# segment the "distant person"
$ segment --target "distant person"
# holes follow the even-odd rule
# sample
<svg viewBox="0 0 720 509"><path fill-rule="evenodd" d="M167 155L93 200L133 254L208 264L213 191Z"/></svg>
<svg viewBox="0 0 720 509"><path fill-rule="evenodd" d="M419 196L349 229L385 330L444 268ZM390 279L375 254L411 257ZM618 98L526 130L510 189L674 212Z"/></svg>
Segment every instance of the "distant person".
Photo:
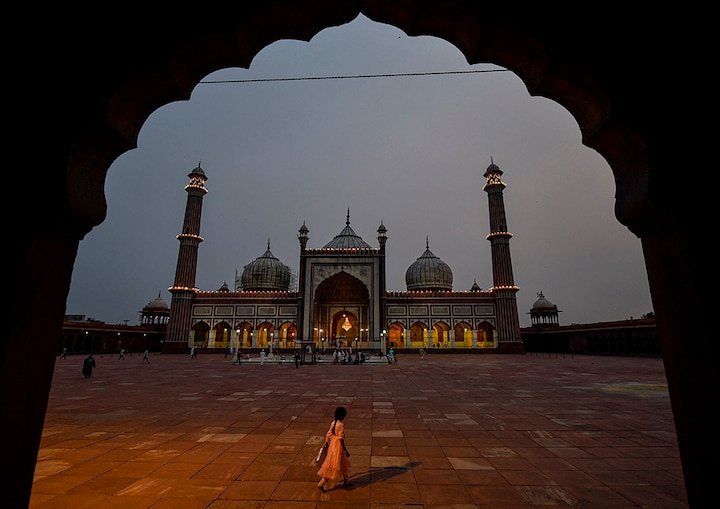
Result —
<svg viewBox="0 0 720 509"><path fill-rule="evenodd" d="M122 359L124 360L125 359L125 355L126 353L125 349L121 349L119 355L119 360Z"/></svg>
<svg viewBox="0 0 720 509"><path fill-rule="evenodd" d="M190 356L192 359L197 358L197 351L196 346L191 347Z"/></svg>
<svg viewBox="0 0 720 509"><path fill-rule="evenodd" d="M296 369L300 368L299 367L300 357L300 353L296 351L294 357L294 361Z"/></svg>
<svg viewBox="0 0 720 509"><path fill-rule="evenodd" d="M317 486L323 492L327 491L327 485L328 481L343 481L343 486L348 487L352 485L349 481L350 455L345 443L344 419L347 415L347 410L343 407L337 407L334 414L334 419L325 435L325 458L318 472L321 479Z"/></svg>
<svg viewBox="0 0 720 509"><path fill-rule="evenodd" d="M92 354L89 354L87 358L83 362L82 373L86 379L92 376L92 371L96 366L96 362Z"/></svg>
<svg viewBox="0 0 720 509"><path fill-rule="evenodd" d="M67 352L67 348L63 348L62 352L60 356L61 359L66 359Z"/></svg>
<svg viewBox="0 0 720 509"><path fill-rule="evenodd" d="M420 359L423 360L426 352L425 351L423 348L420 348L418 352L420 356Z"/></svg>
<svg viewBox="0 0 720 509"><path fill-rule="evenodd" d="M260 365L263 365L266 355L264 348L260 353Z"/></svg>
<svg viewBox="0 0 720 509"><path fill-rule="evenodd" d="M146 363L144 362L150 363L149 358L149 351L147 348L144 352L141 364Z"/></svg>

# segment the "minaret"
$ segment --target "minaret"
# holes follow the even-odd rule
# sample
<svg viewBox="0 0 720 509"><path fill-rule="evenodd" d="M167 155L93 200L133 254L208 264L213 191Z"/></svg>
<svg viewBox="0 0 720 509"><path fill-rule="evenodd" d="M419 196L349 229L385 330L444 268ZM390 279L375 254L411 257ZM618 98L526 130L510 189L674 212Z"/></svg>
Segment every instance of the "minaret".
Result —
<svg viewBox="0 0 720 509"><path fill-rule="evenodd" d="M377 239L379 244L381 258L379 262L379 285L380 307L380 324L381 330L388 328L387 317L386 271L386 252L387 230L382 221L377 231L378 235ZM377 337L379 331L373 331L371 337Z"/></svg>
<svg viewBox="0 0 720 509"><path fill-rule="evenodd" d="M493 286L491 290L496 296L496 325L498 337L498 351L505 353L523 352L519 323L519 316L517 307L516 294L519 289L514 283L510 249L510 239L513 235L507 231L507 224L503 196L503 192L506 185L502 180L502 170L492 162L483 175L487 180L483 188L488 196L490 232L487 238L491 244L493 279Z"/></svg>
<svg viewBox="0 0 720 509"><path fill-rule="evenodd" d="M203 196L208 192L204 185L208 177L199 165L188 174L190 181L185 187L188 196L186 204L182 233L177 236L180 244L176 268L174 283L168 290L172 294L170 317L163 350L172 353L186 352L189 345L189 333L191 326L191 317L192 299L196 291L195 284L199 244L204 240L199 236L200 228Z"/></svg>
<svg viewBox="0 0 720 509"><path fill-rule="evenodd" d="M298 280L298 304L297 327L297 336L296 341L301 342L305 340L304 333L305 302L306 260L306 248L309 237L308 235L309 231L304 221L298 232L298 238L300 245L300 268Z"/></svg>

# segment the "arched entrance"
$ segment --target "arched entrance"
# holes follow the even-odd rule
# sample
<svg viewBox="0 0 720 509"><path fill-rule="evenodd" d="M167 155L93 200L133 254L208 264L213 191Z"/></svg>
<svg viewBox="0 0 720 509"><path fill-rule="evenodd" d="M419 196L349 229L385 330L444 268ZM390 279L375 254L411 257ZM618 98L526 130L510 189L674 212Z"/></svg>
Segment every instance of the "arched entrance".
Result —
<svg viewBox="0 0 720 509"><path fill-rule="evenodd" d="M277 344L278 348L285 349L291 349L295 347L295 342L297 335L297 328L295 324L291 322L285 322L281 324L277 332Z"/></svg>
<svg viewBox="0 0 720 509"><path fill-rule="evenodd" d="M340 348L355 347L364 348L364 343L361 339L369 324L369 310L370 302L369 291L363 282L347 273L342 271L323 281L318 287L315 293L315 301L313 315L313 337L316 347L321 348L335 347Z"/></svg>
<svg viewBox="0 0 720 509"><path fill-rule="evenodd" d="M438 322L433 325L433 329L432 348L449 348L451 340L450 333L450 328L447 323L443 322Z"/></svg>
<svg viewBox="0 0 720 509"><path fill-rule="evenodd" d="M246 320L237 324L235 328L236 338L236 342L235 346L239 349L245 348L249 348L252 346L253 334L253 326L249 323Z"/></svg>
<svg viewBox="0 0 720 509"><path fill-rule="evenodd" d="M401 323L395 322L390 325L388 329L388 348L400 349L401 348L406 348L405 329Z"/></svg>
<svg viewBox="0 0 720 509"><path fill-rule="evenodd" d="M230 324L224 321L223 321L216 324L214 328L214 336L209 338L209 342L208 346L212 348L229 348L232 335L232 328Z"/></svg>
<svg viewBox="0 0 720 509"><path fill-rule="evenodd" d="M410 348L428 348L427 337L428 337L427 330L427 325L423 322L416 322L411 325L410 330Z"/></svg>
<svg viewBox="0 0 720 509"><path fill-rule="evenodd" d="M346 310L336 312L332 318L332 324L330 328L330 334L328 338L328 346L331 348L352 348L356 347L360 336L360 329L358 317L353 313ZM321 347L325 347L324 343Z"/></svg>
<svg viewBox="0 0 720 509"><path fill-rule="evenodd" d="M476 340L478 348L497 348L496 329L488 322L484 321L479 324L476 329Z"/></svg>
<svg viewBox="0 0 720 509"><path fill-rule="evenodd" d="M192 336L191 341L191 346L206 347L208 343L210 330L210 326L204 321L200 321L193 325L191 333Z"/></svg>

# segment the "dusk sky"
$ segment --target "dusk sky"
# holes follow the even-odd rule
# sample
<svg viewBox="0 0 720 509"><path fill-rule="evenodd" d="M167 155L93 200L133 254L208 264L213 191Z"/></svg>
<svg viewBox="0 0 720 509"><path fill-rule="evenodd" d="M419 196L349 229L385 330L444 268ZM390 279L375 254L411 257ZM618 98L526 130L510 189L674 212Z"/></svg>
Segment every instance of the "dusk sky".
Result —
<svg viewBox="0 0 720 509"><path fill-rule="evenodd" d="M351 228L372 246L377 246L377 229L381 222L387 227L387 290L406 291L405 271L424 251L427 237L431 251L452 267L455 290L469 290L475 279L482 289L493 287L487 197L482 176L492 159L504 172L505 201L521 326L531 325L528 312L540 291L561 310L562 325L635 318L652 311L640 241L615 219L613 212L615 187L610 167L598 153L582 145L577 123L563 107L542 97L531 97L519 77L492 64L470 65L451 43L432 37L409 37L398 29L360 17L346 25L325 30L309 41L278 41L262 50L247 69L226 69L209 75L195 89L190 100L164 106L151 115L140 132L138 148L122 155L111 167L106 182L108 218L81 241L66 311L110 323L138 324L140 309L159 294L169 303L186 200L187 174L200 163L207 175L196 285L200 290L217 290L225 282L233 289L235 273L264 253L269 239L272 253L296 272L299 264L298 230L304 221L309 230L308 248L321 248L343 229L349 208ZM269 80L286 78L413 74L419 76L208 83L214 81ZM471 70L499 71L455 74Z"/></svg>

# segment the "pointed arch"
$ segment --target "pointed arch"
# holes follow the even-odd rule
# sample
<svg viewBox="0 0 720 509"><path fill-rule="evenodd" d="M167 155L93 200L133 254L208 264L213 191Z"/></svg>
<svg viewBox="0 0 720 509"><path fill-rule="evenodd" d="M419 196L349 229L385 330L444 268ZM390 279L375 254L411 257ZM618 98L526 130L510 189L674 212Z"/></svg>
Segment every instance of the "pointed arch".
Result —
<svg viewBox="0 0 720 509"><path fill-rule="evenodd" d="M489 321L483 321L478 323L475 332L476 336L475 337L477 348L497 348L497 333L495 328Z"/></svg>
<svg viewBox="0 0 720 509"><path fill-rule="evenodd" d="M473 347L473 327L467 322L463 321L457 323L454 328L454 335L452 341L452 348L469 348Z"/></svg>
<svg viewBox="0 0 720 509"><path fill-rule="evenodd" d="M428 339L431 340L433 348L449 348L451 340L450 333L450 327L446 322L442 321L438 321L433 325L432 330L432 337Z"/></svg>
<svg viewBox="0 0 720 509"><path fill-rule="evenodd" d="M407 342L406 333L404 325L400 322L394 322L389 325L388 329L388 346L396 349L407 348Z"/></svg>
<svg viewBox="0 0 720 509"><path fill-rule="evenodd" d="M232 335L232 328L231 324L224 320L215 324L213 331L214 334L208 339L208 346L214 348L224 348L229 347Z"/></svg>
<svg viewBox="0 0 720 509"><path fill-rule="evenodd" d="M410 348L416 348L427 347L427 336L428 326L425 322L417 321L412 324L410 328Z"/></svg>
<svg viewBox="0 0 720 509"><path fill-rule="evenodd" d="M190 346L205 347L208 345L209 338L209 334L211 329L209 324L204 321L199 321L192 325L191 331Z"/></svg>
<svg viewBox="0 0 720 509"><path fill-rule="evenodd" d="M275 327L270 321L266 321L259 324L257 328L257 335L254 347L261 348L261 349L269 347L271 343L275 338Z"/></svg>

